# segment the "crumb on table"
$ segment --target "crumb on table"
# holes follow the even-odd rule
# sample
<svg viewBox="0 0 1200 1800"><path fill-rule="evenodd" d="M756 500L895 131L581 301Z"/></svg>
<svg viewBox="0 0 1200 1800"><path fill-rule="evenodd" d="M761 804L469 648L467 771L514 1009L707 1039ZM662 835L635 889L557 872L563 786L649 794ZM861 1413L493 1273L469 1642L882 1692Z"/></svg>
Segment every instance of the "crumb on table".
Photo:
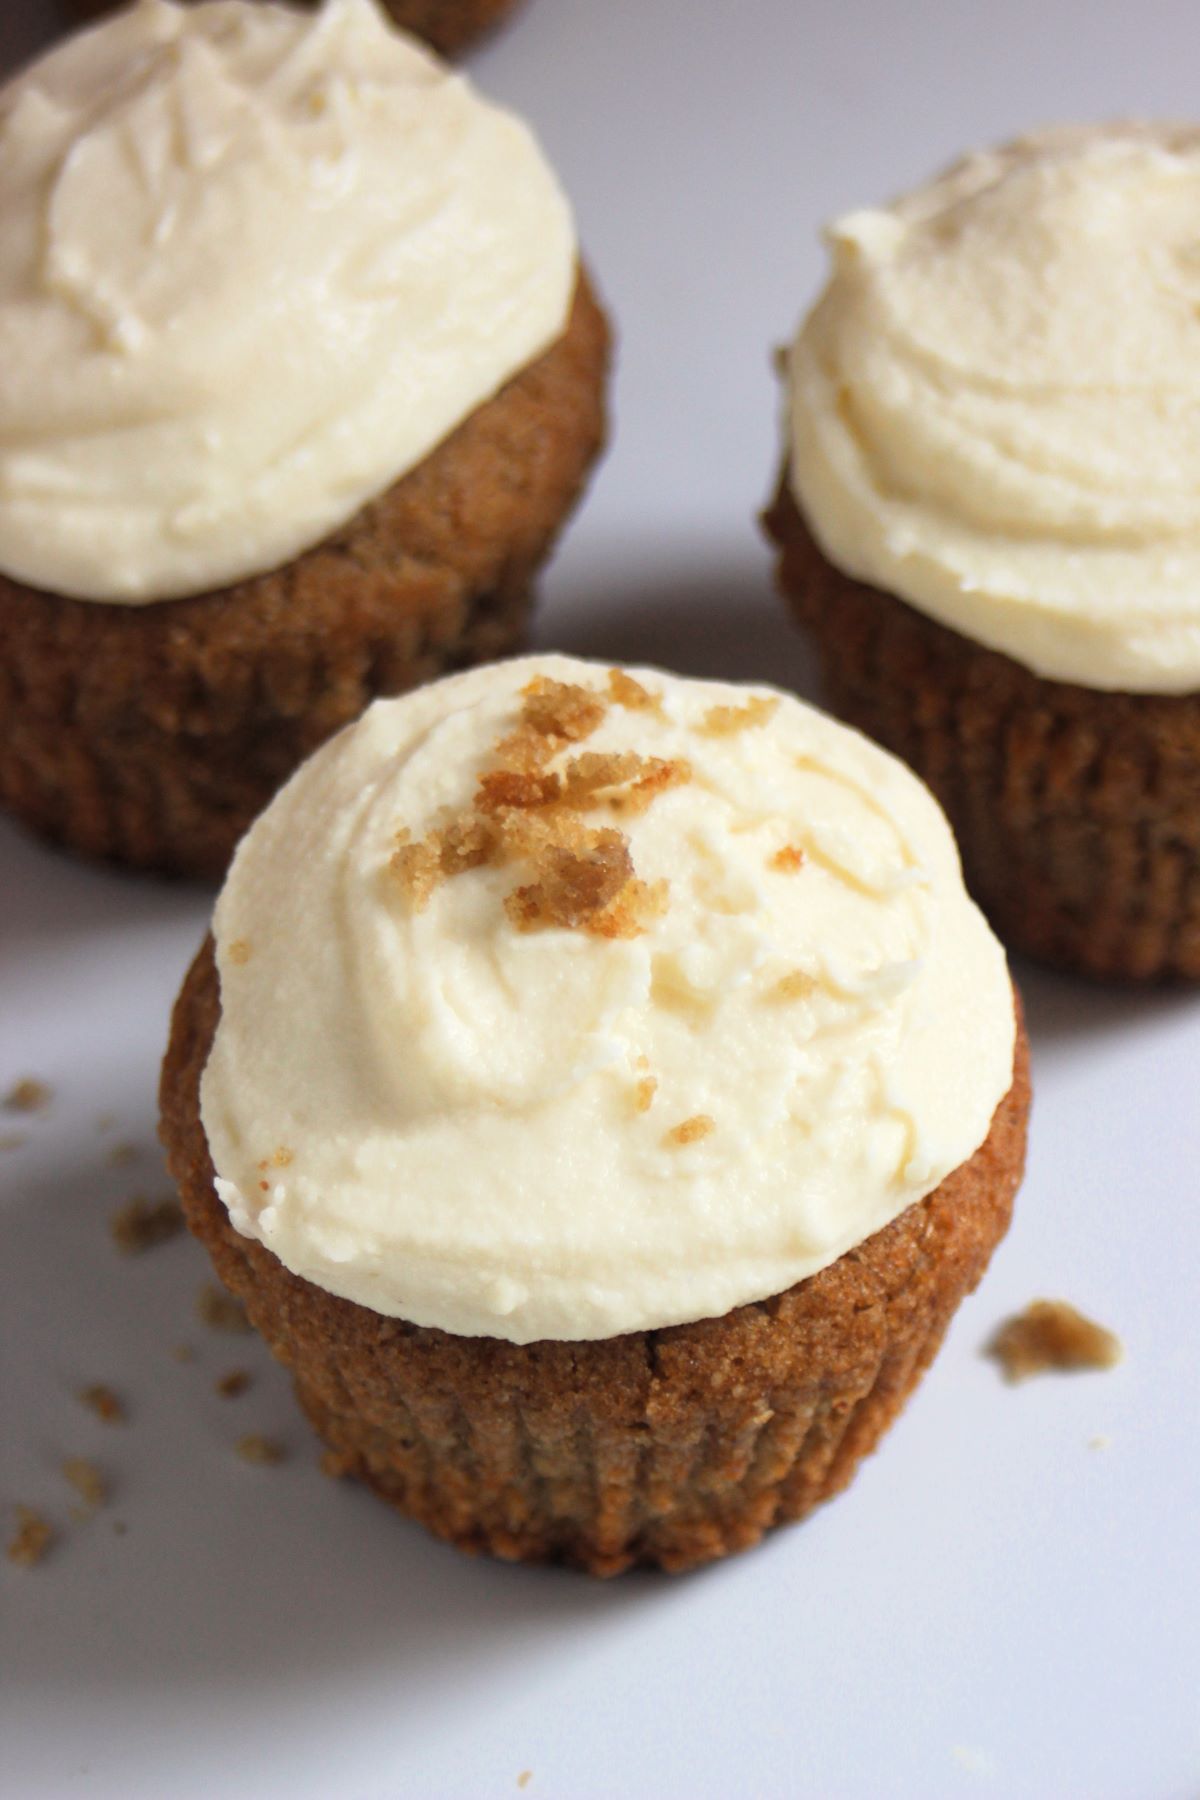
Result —
<svg viewBox="0 0 1200 1800"><path fill-rule="evenodd" d="M53 1097L52 1089L47 1083L35 1077L27 1076L18 1080L5 1096L3 1104L6 1110L25 1113L30 1113L44 1110L50 1103Z"/></svg>
<svg viewBox="0 0 1200 1800"><path fill-rule="evenodd" d="M111 1388L104 1384L92 1384L79 1391L79 1400L106 1423L125 1423L126 1413L123 1402Z"/></svg>
<svg viewBox="0 0 1200 1800"><path fill-rule="evenodd" d="M176 1363L184 1364L192 1362L195 1358L195 1352L192 1346L186 1343L178 1343L172 1347L171 1356Z"/></svg>
<svg viewBox="0 0 1200 1800"><path fill-rule="evenodd" d="M7 1558L18 1566L33 1567L42 1560L54 1541L55 1533L49 1521L35 1509L19 1503L16 1508L17 1527L7 1546Z"/></svg>
<svg viewBox="0 0 1200 1800"><path fill-rule="evenodd" d="M119 1250L126 1255L139 1254L170 1240L184 1230L182 1207L174 1196L166 1196L152 1200L142 1195L135 1195L112 1215L110 1227L112 1237Z"/></svg>
<svg viewBox="0 0 1200 1800"><path fill-rule="evenodd" d="M221 1288L212 1283L206 1283L201 1288L197 1298L197 1313L201 1320L212 1329L236 1333L248 1333L251 1329L241 1302Z"/></svg>
<svg viewBox="0 0 1200 1800"><path fill-rule="evenodd" d="M218 1378L214 1384L217 1394L226 1398L235 1398L241 1395L250 1387L252 1378L248 1370L237 1368L229 1371Z"/></svg>
<svg viewBox="0 0 1200 1800"><path fill-rule="evenodd" d="M105 1159L108 1165L114 1167L124 1167L128 1166L137 1160L140 1154L139 1148L131 1142L121 1141L111 1146L107 1151Z"/></svg>
<svg viewBox="0 0 1200 1800"><path fill-rule="evenodd" d="M258 1465L274 1465L284 1461L286 1454L284 1447L278 1441L257 1433L252 1433L244 1436L237 1441L236 1452L244 1461Z"/></svg>
<svg viewBox="0 0 1200 1800"><path fill-rule="evenodd" d="M62 1465L62 1473L90 1511L104 1504L108 1494L107 1484L101 1470L89 1459L76 1457L66 1459Z"/></svg>
<svg viewBox="0 0 1200 1800"><path fill-rule="evenodd" d="M1084 1315L1066 1301L1041 1299L1033 1302L1021 1313L1003 1322L985 1348L1000 1365L1006 1379L1013 1383L1047 1371L1105 1370L1120 1362L1123 1352L1119 1337Z"/></svg>
<svg viewBox="0 0 1200 1800"><path fill-rule="evenodd" d="M24 1147L28 1140L27 1135L21 1132L2 1132L0 1136L0 1152L10 1152Z"/></svg>

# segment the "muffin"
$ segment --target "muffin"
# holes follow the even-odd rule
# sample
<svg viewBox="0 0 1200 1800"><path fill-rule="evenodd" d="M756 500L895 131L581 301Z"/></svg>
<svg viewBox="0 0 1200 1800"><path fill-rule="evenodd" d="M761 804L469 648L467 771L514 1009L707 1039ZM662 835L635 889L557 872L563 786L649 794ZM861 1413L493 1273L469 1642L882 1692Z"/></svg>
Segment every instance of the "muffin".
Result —
<svg viewBox="0 0 1200 1800"><path fill-rule="evenodd" d="M1022 1167L1029 1096L1026 1048L1002 951L963 888L952 836L934 801L903 765L833 721L782 694L543 656L472 670L372 708L300 769L243 841L176 1007L161 1085L161 1133L190 1225L294 1382L336 1470L358 1476L402 1512L461 1548L615 1574L637 1563L684 1570L748 1545L843 1488L911 1391L1005 1230Z"/></svg>
<svg viewBox="0 0 1200 1800"><path fill-rule="evenodd" d="M787 453L767 527L779 550L780 586L815 640L834 708L910 763L938 795L958 836L968 883L1007 942L1049 962L1105 978L1200 977L1200 409L1200 269L1193 226L1200 199L1200 136L1194 130L1120 126L1048 131L972 158L882 211L855 212L832 227L833 274L787 358Z"/></svg>
<svg viewBox="0 0 1200 1800"><path fill-rule="evenodd" d="M371 701L452 669L509 652L522 640L536 577L603 441L607 327L580 262L568 204L527 130L387 23L369 0L329 0L316 16L243 0L180 7L161 0L120 13L38 62L0 95L0 781L0 802L31 827L90 854L199 875L221 874L242 831L300 760Z"/></svg>
<svg viewBox="0 0 1200 1800"><path fill-rule="evenodd" d="M499 24L514 10L520 0L380 0L381 5L396 25L418 36L442 56L456 57ZM75 12L83 18L92 18L113 9L114 0L70 0Z"/></svg>

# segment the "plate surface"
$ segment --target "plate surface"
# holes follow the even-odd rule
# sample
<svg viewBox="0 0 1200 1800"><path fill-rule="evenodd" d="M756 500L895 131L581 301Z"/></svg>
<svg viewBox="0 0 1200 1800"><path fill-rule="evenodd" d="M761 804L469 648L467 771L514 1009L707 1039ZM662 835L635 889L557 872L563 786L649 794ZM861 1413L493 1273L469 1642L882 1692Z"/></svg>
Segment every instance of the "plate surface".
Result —
<svg viewBox="0 0 1200 1800"><path fill-rule="evenodd" d="M1034 1046L1037 1097L1029 1172L1013 1230L914 1403L846 1497L756 1552L690 1579L632 1578L612 1584L471 1562L429 1541L362 1493L324 1479L284 1378L253 1339L217 1336L194 1313L205 1259L185 1240L133 1259L114 1253L107 1216L130 1192L164 1187L154 1141L154 1089L170 1003L212 904L209 893L88 869L0 827L0 1092L32 1073L54 1088L45 1112L0 1123L28 1140L0 1154L1 1502L43 1506L64 1528L58 1550L34 1573L0 1565L5 1795L318 1800L787 1796L817 1799L1194 1800L1200 1793L1200 1320L1196 1307L1200 1244L1200 995L1114 993L1020 968ZM612 453L545 584L541 645L812 688L805 653L771 594L768 554L753 521L771 482L778 418L769 351L790 332L820 276L819 222L919 178L962 149L1051 118L1195 113L1195 12L1166 0L986 4L743 0L736 8L671 0L535 0L472 65L479 82L532 117L574 196L588 253L621 331ZM1000 1317L1044 1293L1068 1297L1122 1334L1128 1359L1116 1372L1005 1387L978 1348ZM3 0L0 51L8 67L58 29L49 0ZM70 1522L60 1462L93 1457L111 1480L111 1503L85 1524ZM101 1380L127 1398L129 1422L107 1427L77 1403L78 1388ZM232 1448L249 1431L278 1436L290 1453L280 1467L248 1467ZM242 1398L218 1397L215 1379L236 1366L254 1375Z"/></svg>

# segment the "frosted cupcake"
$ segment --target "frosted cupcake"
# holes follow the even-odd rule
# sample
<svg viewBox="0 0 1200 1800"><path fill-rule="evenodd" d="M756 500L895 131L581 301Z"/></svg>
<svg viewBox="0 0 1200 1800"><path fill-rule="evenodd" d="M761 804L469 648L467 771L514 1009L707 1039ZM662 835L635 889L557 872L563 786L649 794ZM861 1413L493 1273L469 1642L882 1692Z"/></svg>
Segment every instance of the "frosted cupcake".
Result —
<svg viewBox="0 0 1200 1800"><path fill-rule="evenodd" d="M302 758L376 696L511 649L523 634L534 576L577 497L602 438L607 329L581 269L569 207L528 131L389 25L370 0L329 0L316 15L235 0L190 6L147 0L49 54L0 94L0 803L32 826L88 852L170 869L218 874L245 826Z"/></svg>
<svg viewBox="0 0 1200 1800"><path fill-rule="evenodd" d="M766 523L780 550L780 584L816 640L834 706L912 764L942 801L958 836L969 883L1009 942L1048 960L1106 977L1200 977L1200 382L1200 267L1194 239L1200 196L1200 135L1190 130L1131 126L1050 131L970 159L886 209L853 213L832 228L833 274L788 358L786 469Z"/></svg>
<svg viewBox="0 0 1200 1800"><path fill-rule="evenodd" d="M396 25L417 35L441 55L451 57L459 55L508 16L520 0L381 0L382 6ZM76 13L88 18L112 10L114 0L70 0ZM297 0L301 4L312 4L312 0Z"/></svg>
<svg viewBox="0 0 1200 1800"><path fill-rule="evenodd" d="M372 708L299 771L243 841L175 1013L162 1087L162 1134L191 1225L281 1361L336 1463L443 1538L512 1559L562 1560L605 1575L641 1562L681 1570L749 1545L841 1489L904 1402L1005 1229L1023 1161L1028 1092L1025 1044L1002 951L963 889L952 837L928 791L894 758L789 696L544 657L469 672Z"/></svg>

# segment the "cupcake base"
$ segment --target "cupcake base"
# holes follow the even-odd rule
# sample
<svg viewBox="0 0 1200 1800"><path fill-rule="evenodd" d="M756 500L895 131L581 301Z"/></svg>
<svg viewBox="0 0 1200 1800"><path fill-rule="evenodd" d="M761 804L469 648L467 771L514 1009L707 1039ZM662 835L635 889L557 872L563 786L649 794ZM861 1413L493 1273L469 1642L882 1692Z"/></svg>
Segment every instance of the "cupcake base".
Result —
<svg viewBox="0 0 1200 1800"><path fill-rule="evenodd" d="M1041 960L1097 977L1139 980L1200 979L1200 695L1164 696L1104 692L1040 678L1000 652L989 651L890 595L846 576L825 558L796 506L785 476L763 522L779 550L778 579L783 595L817 643L827 699L837 714L907 761L936 794L955 830L969 887L1007 943Z"/></svg>
<svg viewBox="0 0 1200 1800"><path fill-rule="evenodd" d="M1023 1166L1029 1097L1027 1044L1020 1028L1013 1084L979 1150L925 1199L821 1272L775 1297L696 1323L595 1341L513 1344L497 1339L459 1337L374 1313L291 1274L266 1248L236 1232L213 1189L213 1171L199 1111L199 1083L220 1015L218 980L210 942L197 957L177 1002L161 1088L161 1133L190 1225L276 1356L292 1369L302 1407L329 1448L335 1471L356 1475L404 1514L460 1548L513 1560L562 1562L604 1576L641 1564L682 1571L754 1544L774 1525L797 1520L847 1485L926 1369L959 1302L977 1283L1007 1225Z"/></svg>
<svg viewBox="0 0 1200 1800"><path fill-rule="evenodd" d="M242 832L300 761L372 702L461 667L512 653L522 641L536 571L548 554L603 443L608 333L604 317L582 273L566 329L554 345L473 413L420 464L327 541L275 571L202 596L130 606L66 599L0 576L0 802L29 827L86 854L149 868L212 877L221 875Z"/></svg>

